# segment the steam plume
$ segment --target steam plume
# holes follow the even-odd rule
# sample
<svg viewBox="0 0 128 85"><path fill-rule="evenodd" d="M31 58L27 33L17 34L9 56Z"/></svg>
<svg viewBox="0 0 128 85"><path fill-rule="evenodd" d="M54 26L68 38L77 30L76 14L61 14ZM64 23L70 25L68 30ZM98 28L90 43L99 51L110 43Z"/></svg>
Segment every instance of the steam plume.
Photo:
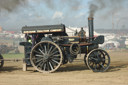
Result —
<svg viewBox="0 0 128 85"><path fill-rule="evenodd" d="M9 12L16 10L17 8L22 6L23 5L29 5L26 3L30 3L28 2L32 1L39 3L37 4L41 3L45 3L48 8L52 9L56 9L57 6L56 5L55 0L0 0L0 10L5 10ZM68 6L71 12L72 11L77 11L80 7L81 4L80 3L81 0L59 0L60 4L65 5L66 5L66 8Z"/></svg>
<svg viewBox="0 0 128 85"><path fill-rule="evenodd" d="M68 6L69 6L69 7L71 11L75 11L79 10L79 9L81 5L81 1L83 0L61 0L61 4L62 3Z"/></svg>
<svg viewBox="0 0 128 85"><path fill-rule="evenodd" d="M52 9L55 8L54 4L54 0L42 0L46 3L47 7L48 7Z"/></svg>
<svg viewBox="0 0 128 85"><path fill-rule="evenodd" d="M88 3L90 4L89 7L89 17L94 17L96 12L99 11L104 10L102 9L107 9L109 10L105 12L109 12L107 14L111 12L115 13L116 12L123 8L125 6L122 4L126 3L124 2L128 0L92 0Z"/></svg>
<svg viewBox="0 0 128 85"><path fill-rule="evenodd" d="M22 4L24 4L28 1L26 0L0 0L0 10L5 10L10 11L8 12L15 10L13 9L18 9L16 8Z"/></svg>

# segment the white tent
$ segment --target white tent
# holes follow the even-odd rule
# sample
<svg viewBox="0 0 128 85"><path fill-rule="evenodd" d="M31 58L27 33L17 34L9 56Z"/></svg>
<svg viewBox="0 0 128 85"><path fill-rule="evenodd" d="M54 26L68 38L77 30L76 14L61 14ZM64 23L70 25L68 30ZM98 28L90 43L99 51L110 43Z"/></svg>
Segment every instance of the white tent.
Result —
<svg viewBox="0 0 128 85"><path fill-rule="evenodd" d="M76 31L76 29L78 33L81 29L82 28L73 27L66 27L66 31L69 36L74 36L74 35ZM89 33L88 28L83 28L84 29L86 33L86 37L89 37ZM101 34L98 34L98 33L94 31L94 36L97 36Z"/></svg>

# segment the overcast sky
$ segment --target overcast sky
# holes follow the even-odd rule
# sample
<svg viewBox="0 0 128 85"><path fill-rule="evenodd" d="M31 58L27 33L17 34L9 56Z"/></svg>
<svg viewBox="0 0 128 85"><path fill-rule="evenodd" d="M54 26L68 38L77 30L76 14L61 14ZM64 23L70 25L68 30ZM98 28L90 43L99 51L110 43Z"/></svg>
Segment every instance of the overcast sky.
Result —
<svg viewBox="0 0 128 85"><path fill-rule="evenodd" d="M5 29L10 29L8 30L14 29L21 30L22 26L29 25L27 26L40 25L44 25L59 24L63 23L64 24L67 26L81 27L88 26L87 19L89 15L89 9L91 1L94 1L92 0L21 0L20 2L16 2L15 4L15 0L0 0L0 26L4 28ZM128 0L121 0L119 1L123 1L118 3L119 0L117 0L117 4L115 2L115 7L112 11L112 5L108 3L104 9L101 8L95 12L94 18L95 29L101 28L104 29L111 29L112 27L112 18L113 16L113 20L115 29L118 28L127 28L128 30ZM111 0L107 0L111 2L112 0ZM101 0L97 0L95 1L99 1ZM119 3L120 4L122 5L119 6ZM114 0L112 1L116 1L116 0ZM95 4L97 4L96 2Z"/></svg>

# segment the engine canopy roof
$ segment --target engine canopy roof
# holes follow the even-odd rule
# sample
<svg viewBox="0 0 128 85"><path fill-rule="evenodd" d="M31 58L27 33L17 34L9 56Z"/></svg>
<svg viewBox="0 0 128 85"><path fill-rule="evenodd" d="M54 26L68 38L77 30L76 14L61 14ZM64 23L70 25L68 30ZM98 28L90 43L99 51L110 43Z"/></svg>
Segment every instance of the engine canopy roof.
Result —
<svg viewBox="0 0 128 85"><path fill-rule="evenodd" d="M50 25L36 26L26 26L22 27L22 33L26 34L30 34L29 33L31 34L38 33L54 33L58 32L56 33L61 32L65 32L65 25L63 24L59 24L61 25Z"/></svg>

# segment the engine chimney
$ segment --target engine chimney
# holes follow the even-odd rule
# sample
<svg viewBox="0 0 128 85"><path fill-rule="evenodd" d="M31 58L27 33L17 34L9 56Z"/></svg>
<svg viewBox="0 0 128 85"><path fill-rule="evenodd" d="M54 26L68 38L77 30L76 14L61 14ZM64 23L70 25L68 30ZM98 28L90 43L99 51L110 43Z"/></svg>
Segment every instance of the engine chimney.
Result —
<svg viewBox="0 0 128 85"><path fill-rule="evenodd" d="M94 18L93 17L89 17L88 20L89 33L90 42L91 40L92 42L94 35L94 31L93 24L93 20Z"/></svg>

